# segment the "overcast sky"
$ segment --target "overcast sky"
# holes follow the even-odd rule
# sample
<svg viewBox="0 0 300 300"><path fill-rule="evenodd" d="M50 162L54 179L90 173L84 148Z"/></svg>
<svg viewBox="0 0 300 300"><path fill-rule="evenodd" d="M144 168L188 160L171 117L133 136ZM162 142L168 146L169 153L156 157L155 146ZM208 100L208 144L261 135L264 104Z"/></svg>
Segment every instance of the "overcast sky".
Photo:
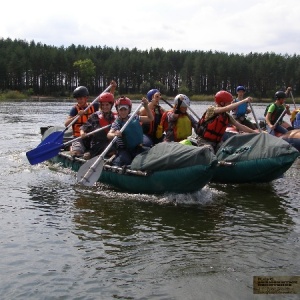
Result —
<svg viewBox="0 0 300 300"><path fill-rule="evenodd" d="M231 53L247 54L251 52L263 53L270 52L285 55L300 54L300 0L200 0L135 0L97 1L59 0L43 1L39 0L15 1L10 0L1 4L0 31L0 38L20 39L29 42L33 40L42 44L67 47L71 45L98 46L103 46L145 50L152 48L158 48L166 50L188 50L217 51Z"/></svg>

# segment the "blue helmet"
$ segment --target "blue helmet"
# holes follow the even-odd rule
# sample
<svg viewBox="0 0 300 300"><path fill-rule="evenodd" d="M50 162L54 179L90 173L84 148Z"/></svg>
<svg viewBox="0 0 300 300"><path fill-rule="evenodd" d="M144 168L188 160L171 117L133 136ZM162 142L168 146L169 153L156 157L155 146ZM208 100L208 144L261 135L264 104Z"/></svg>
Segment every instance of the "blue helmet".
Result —
<svg viewBox="0 0 300 300"><path fill-rule="evenodd" d="M148 101L151 102L152 101L152 97L155 93L160 92L158 89L152 89L148 91L147 96Z"/></svg>
<svg viewBox="0 0 300 300"><path fill-rule="evenodd" d="M245 92L246 90L244 86L239 86L236 88L236 92L237 92L241 90Z"/></svg>

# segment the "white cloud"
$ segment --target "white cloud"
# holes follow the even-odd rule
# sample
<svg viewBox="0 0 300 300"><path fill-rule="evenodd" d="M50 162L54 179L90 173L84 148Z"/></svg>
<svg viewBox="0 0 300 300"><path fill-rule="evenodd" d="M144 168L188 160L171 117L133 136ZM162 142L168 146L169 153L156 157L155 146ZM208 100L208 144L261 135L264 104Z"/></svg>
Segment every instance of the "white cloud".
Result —
<svg viewBox="0 0 300 300"><path fill-rule="evenodd" d="M297 20L300 12L300 3L296 0L250 0L246 2L235 0L190 0L178 2L167 0L158 0L146 1L134 0L107 2L81 1L75 0L71 2L54 0L50 2L42 2L35 0L6 2L0 22L0 37L39 42L50 45L67 47L72 44L90 46L102 46L145 49L156 48L183 50L221 51L230 53L269 52L284 54L299 54L300 48L299 44L300 24Z"/></svg>

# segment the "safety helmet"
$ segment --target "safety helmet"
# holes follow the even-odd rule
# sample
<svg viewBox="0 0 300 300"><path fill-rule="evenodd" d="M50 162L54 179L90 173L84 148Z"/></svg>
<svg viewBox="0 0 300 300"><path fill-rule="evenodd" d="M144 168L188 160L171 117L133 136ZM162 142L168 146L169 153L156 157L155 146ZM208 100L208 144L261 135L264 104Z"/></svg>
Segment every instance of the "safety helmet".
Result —
<svg viewBox="0 0 300 300"><path fill-rule="evenodd" d="M220 105L222 106L226 103L231 103L233 99L232 94L226 91L220 91L215 94L215 102Z"/></svg>
<svg viewBox="0 0 300 300"><path fill-rule="evenodd" d="M78 86L73 92L73 97L76 98L84 97L89 96L89 94L88 89L84 86Z"/></svg>
<svg viewBox="0 0 300 300"><path fill-rule="evenodd" d="M132 104L131 100L128 98L124 96L122 96L116 100L115 105L116 105L116 109L118 110L123 106L128 106L129 110L129 114L131 112Z"/></svg>
<svg viewBox="0 0 300 300"><path fill-rule="evenodd" d="M109 102L113 107L114 101L114 97L111 93L107 92L103 93L102 93L99 98L99 102L101 103L105 102Z"/></svg>
<svg viewBox="0 0 300 300"><path fill-rule="evenodd" d="M190 100L186 95L182 94L178 94L174 99L174 105L178 106L176 105L178 105L178 101L180 98L180 101L182 97L184 101L183 103L182 101L181 107L185 107L190 106Z"/></svg>
<svg viewBox="0 0 300 300"><path fill-rule="evenodd" d="M155 93L160 92L158 89L152 89L148 91L147 96L148 101L151 102L152 100L152 98Z"/></svg>
<svg viewBox="0 0 300 300"><path fill-rule="evenodd" d="M236 92L241 91L241 90L245 92L246 90L244 86L239 86L236 88Z"/></svg>
<svg viewBox="0 0 300 300"><path fill-rule="evenodd" d="M275 99L282 99L286 98L286 96L285 92L281 91L277 91L275 94Z"/></svg>

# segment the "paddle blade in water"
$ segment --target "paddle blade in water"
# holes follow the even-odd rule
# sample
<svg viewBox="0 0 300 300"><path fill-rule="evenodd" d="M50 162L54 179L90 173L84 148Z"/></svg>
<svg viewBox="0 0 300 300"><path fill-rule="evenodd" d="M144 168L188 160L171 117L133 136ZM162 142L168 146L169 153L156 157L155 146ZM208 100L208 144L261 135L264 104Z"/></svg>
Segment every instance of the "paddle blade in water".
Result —
<svg viewBox="0 0 300 300"><path fill-rule="evenodd" d="M93 158L92 158L82 165L78 171L77 176L77 182L78 182L86 186L92 186L97 182L100 177L104 165L104 161L102 157L101 158L97 156Z"/></svg>
<svg viewBox="0 0 300 300"><path fill-rule="evenodd" d="M26 154L27 158L31 165L34 165L40 163L49 159L57 155L62 146L62 144L56 143L48 143L41 145L34 149L27 152Z"/></svg>

